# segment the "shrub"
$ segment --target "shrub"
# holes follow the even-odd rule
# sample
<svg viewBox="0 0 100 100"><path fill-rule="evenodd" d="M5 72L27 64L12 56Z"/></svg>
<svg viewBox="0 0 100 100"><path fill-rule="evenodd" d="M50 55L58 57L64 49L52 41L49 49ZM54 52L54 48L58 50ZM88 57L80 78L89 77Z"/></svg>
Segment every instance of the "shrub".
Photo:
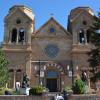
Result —
<svg viewBox="0 0 100 100"><path fill-rule="evenodd" d="M7 91L11 93L13 92L13 90L8 88L2 87L4 88L0 88L0 95L4 95L5 93L5 91Z"/></svg>
<svg viewBox="0 0 100 100"><path fill-rule="evenodd" d="M73 92L72 88L67 86L67 87L64 88L64 89L68 94L72 94Z"/></svg>
<svg viewBox="0 0 100 100"><path fill-rule="evenodd" d="M73 89L73 93L76 94L84 94L85 92L85 86L84 82L80 79L77 79L74 84Z"/></svg>
<svg viewBox="0 0 100 100"><path fill-rule="evenodd" d="M29 90L29 95L40 95L47 89L45 87L41 86L37 86L32 88Z"/></svg>

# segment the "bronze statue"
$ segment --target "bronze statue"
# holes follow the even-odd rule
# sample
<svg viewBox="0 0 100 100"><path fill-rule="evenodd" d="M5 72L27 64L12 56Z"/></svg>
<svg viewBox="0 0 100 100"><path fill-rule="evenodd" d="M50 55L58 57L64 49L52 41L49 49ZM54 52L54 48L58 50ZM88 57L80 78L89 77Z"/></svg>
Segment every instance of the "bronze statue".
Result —
<svg viewBox="0 0 100 100"><path fill-rule="evenodd" d="M28 84L29 80L29 79L27 75L24 75L23 77L22 88L26 88L29 87L29 82Z"/></svg>

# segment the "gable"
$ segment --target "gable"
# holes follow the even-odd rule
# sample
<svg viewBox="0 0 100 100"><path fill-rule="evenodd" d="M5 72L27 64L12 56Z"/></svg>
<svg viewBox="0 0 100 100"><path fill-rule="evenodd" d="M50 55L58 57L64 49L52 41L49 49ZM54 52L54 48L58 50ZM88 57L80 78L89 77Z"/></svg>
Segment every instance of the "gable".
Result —
<svg viewBox="0 0 100 100"><path fill-rule="evenodd" d="M82 11L75 16L75 17L69 20L73 23L80 23L80 21L86 20L88 23L88 21L91 22L92 20L90 19L93 19L93 15L92 15L88 12L84 10Z"/></svg>
<svg viewBox="0 0 100 100"><path fill-rule="evenodd" d="M8 15L6 16L4 20L9 22L14 20L11 19L14 19L19 18L32 21L34 18L34 16L29 16L29 14L28 13L24 13L26 12L20 9L21 8L17 8L12 11L9 11ZM32 17L33 17L33 18L32 19Z"/></svg>
<svg viewBox="0 0 100 100"><path fill-rule="evenodd" d="M67 31L67 30L62 27L54 18L50 18L47 22L36 31L35 36L36 37L66 37L71 38L71 34L68 32Z"/></svg>

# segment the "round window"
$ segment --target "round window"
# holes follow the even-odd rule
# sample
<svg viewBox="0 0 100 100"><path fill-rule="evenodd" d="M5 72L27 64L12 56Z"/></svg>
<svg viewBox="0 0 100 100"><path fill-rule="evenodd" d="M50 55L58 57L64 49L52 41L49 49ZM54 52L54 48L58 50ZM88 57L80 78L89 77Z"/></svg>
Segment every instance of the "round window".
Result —
<svg viewBox="0 0 100 100"><path fill-rule="evenodd" d="M48 57L52 58L56 57L59 51L59 49L57 45L52 44L48 44L45 48L45 52Z"/></svg>

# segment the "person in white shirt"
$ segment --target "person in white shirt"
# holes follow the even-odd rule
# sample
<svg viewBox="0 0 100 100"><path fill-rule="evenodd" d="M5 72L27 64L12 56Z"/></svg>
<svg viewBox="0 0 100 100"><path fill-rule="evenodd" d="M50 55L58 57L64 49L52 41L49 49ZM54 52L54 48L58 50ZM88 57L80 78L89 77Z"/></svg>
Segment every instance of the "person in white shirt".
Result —
<svg viewBox="0 0 100 100"><path fill-rule="evenodd" d="M55 98L55 100L64 100L64 98L59 94L60 95L57 94Z"/></svg>

